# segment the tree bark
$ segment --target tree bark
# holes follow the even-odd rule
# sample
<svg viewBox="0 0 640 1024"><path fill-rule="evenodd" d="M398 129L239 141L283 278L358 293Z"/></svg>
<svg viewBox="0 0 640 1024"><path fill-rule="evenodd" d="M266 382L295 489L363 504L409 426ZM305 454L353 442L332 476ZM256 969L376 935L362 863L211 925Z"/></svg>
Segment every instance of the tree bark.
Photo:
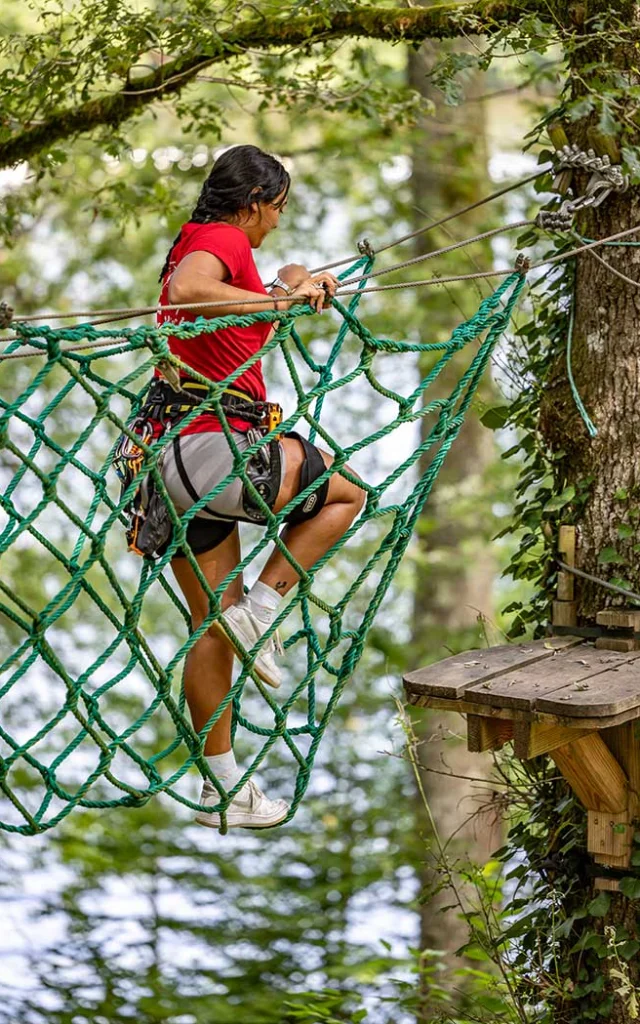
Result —
<svg viewBox="0 0 640 1024"><path fill-rule="evenodd" d="M640 472L638 468L638 437L640 433L640 289L617 278L593 255L586 253L577 257L573 301L575 318L572 365L576 386L599 434L592 440L572 399L565 352L555 361L541 408L540 429L551 451L567 453L560 461L556 489L567 483L588 486L586 504L577 510L578 540L576 566L601 578L622 577L637 592L640 588L640 560L638 553L640 514ZM597 78L590 82L591 67L601 62L619 71L636 89L640 81L634 47L616 43L613 32L610 37L602 34L589 45L577 51L580 91L599 90ZM585 215L579 225L582 234L599 239L640 223L640 189L633 187L623 194L606 199L600 208ZM598 609L628 604L624 598L596 584L578 579L576 585L578 624L593 624ZM601 926L625 927L631 939L640 937L635 907L623 894L614 894L610 910L601 921ZM640 281L640 248L600 248L597 253L613 267ZM566 127L571 140L587 148L587 130L598 120L594 117ZM633 1018L627 1001L617 995L609 1024L629 1024ZM640 28L640 9L636 3L624 3L616 12L628 27ZM631 985L640 985L640 959L634 956L627 964ZM611 993L620 985L608 975L616 960L605 957L601 964ZM609 5L602 0L589 4L589 16L608 13ZM624 116L622 93L620 89L617 110L620 119Z"/></svg>

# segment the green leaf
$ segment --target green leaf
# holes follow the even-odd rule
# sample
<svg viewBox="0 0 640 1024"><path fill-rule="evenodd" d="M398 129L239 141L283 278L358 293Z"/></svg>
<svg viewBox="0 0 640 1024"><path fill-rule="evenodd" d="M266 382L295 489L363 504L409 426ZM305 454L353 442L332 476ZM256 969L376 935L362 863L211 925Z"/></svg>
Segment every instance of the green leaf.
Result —
<svg viewBox="0 0 640 1024"><path fill-rule="evenodd" d="M543 508L544 512L556 511L561 509L571 502L575 496L575 487L570 485L564 489L560 495L552 496L546 503Z"/></svg>
<svg viewBox="0 0 640 1024"><path fill-rule="evenodd" d="M635 535L636 531L632 525L624 523L618 524L617 531L618 537L623 538L627 538L631 537Z"/></svg>
<svg viewBox="0 0 640 1024"><path fill-rule="evenodd" d="M618 552L614 547L605 547L600 553L597 560L599 564L619 564L626 561Z"/></svg>
<svg viewBox="0 0 640 1024"><path fill-rule="evenodd" d="M628 499L628 491L623 488L618 488L615 492L613 496L614 500L618 500L622 501Z"/></svg>
<svg viewBox="0 0 640 1024"><path fill-rule="evenodd" d="M606 952L606 945L603 936L595 933L583 932L583 933L570 951L572 953L590 949L600 953Z"/></svg>
<svg viewBox="0 0 640 1024"><path fill-rule="evenodd" d="M640 948L640 943L636 940L627 940L618 947L618 953L627 961L631 960L637 953Z"/></svg>
<svg viewBox="0 0 640 1024"><path fill-rule="evenodd" d="M486 427L493 430L499 429L505 426L509 419L510 407L504 405L488 408L480 418L480 422Z"/></svg>
<svg viewBox="0 0 640 1024"><path fill-rule="evenodd" d="M622 879L620 882L620 891L630 899L635 900L640 899L640 878L627 877Z"/></svg>
<svg viewBox="0 0 640 1024"><path fill-rule="evenodd" d="M520 451L522 446L518 443L507 450L501 454L500 459L507 460Z"/></svg>
<svg viewBox="0 0 640 1024"><path fill-rule="evenodd" d="M611 902L610 893L602 891L589 903L588 908L589 914L594 917L603 917L608 912Z"/></svg>

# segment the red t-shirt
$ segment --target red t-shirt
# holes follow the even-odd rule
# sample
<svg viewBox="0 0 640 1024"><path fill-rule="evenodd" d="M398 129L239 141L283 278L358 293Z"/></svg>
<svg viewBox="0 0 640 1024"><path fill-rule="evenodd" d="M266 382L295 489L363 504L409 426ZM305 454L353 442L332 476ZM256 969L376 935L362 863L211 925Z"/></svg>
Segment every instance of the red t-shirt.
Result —
<svg viewBox="0 0 640 1024"><path fill-rule="evenodd" d="M202 224L189 222L183 226L180 238L173 251L170 266L162 282L160 305L168 305L169 282L173 272L184 257L193 252L202 251L212 253L226 265L229 274L225 283L244 290L267 295L256 267L248 237L239 227L222 222ZM184 340L172 336L168 340L170 350L185 363L213 381L222 381L265 344L271 330L271 323L258 322L246 327L230 327ZM265 400L266 392L260 359L238 377L230 386L258 400ZM217 418L214 414L202 414L182 431L186 434L223 430ZM202 314L200 310L160 311L157 316L157 323L193 321ZM249 424L230 417L229 422L233 428L245 429Z"/></svg>

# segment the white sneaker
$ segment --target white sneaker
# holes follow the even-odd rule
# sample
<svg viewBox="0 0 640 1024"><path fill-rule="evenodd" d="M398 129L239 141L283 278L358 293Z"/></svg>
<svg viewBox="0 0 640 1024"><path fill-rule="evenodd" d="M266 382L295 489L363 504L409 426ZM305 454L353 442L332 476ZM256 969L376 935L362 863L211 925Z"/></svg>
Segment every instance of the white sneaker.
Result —
<svg viewBox="0 0 640 1024"><path fill-rule="evenodd" d="M262 828L276 825L283 821L289 810L288 804L283 799L269 800L253 781L249 780L236 795L227 810L227 827ZM215 806L220 800L219 794L213 785L207 780L203 786L200 802L208 806ZM200 811L196 814L195 821L199 824L213 828L220 828L220 813Z"/></svg>
<svg viewBox="0 0 640 1024"><path fill-rule="evenodd" d="M228 608L222 615L248 653L267 629L254 615L248 602L244 599ZM282 655L283 650L277 630L274 635L265 641L255 659L254 670L261 680L274 688L280 688L282 675L275 661L275 654ZM243 653L225 632L218 620L212 624L233 647L239 659L243 661Z"/></svg>

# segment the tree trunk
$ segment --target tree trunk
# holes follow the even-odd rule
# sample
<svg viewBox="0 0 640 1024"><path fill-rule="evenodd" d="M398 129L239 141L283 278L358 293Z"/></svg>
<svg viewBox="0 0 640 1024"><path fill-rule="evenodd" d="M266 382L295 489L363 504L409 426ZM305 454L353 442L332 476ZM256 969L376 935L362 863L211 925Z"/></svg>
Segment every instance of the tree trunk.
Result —
<svg viewBox="0 0 640 1024"><path fill-rule="evenodd" d="M483 632L477 614L491 615L495 563L483 532L482 508L462 521L454 515L462 494L479 493L486 469L496 457L493 437L472 413L467 420L438 477L418 529L421 550L414 606L414 655L417 664L447 656L450 650L463 650L483 644ZM436 104L435 116L422 119L413 150L412 194L417 226L469 204L484 195L487 181L483 107L481 102L455 108L445 106L425 77L436 56L435 46L428 43L408 57L409 84ZM460 716L421 712L416 724L421 746L422 781L438 831L444 841L455 834L456 838L448 848L448 858L484 862L501 841L499 819L493 811L479 813L478 786L468 781L466 775L481 776L490 770L489 758L467 753L465 738L454 738L461 730ZM446 966L452 972L462 961L450 955L468 939L468 927L455 910L441 910L452 903L450 891L436 892L421 908L421 948L447 951ZM429 325L429 341L447 337L463 317L450 292L430 289L429 296L416 295L421 323ZM439 379L438 389L448 394L468 363L468 352L452 360ZM449 235L435 232L416 238L417 255L450 241ZM479 213L454 221L455 238L478 232ZM468 286L454 296L467 311L479 298ZM422 881L428 890L438 883L439 869L425 865ZM453 273L471 269L464 254L457 253ZM428 1009L429 997L427 985L423 1010ZM433 770L450 772L454 778L436 774ZM431 831L426 820L421 823L421 831ZM481 803L491 799L491 792L484 792ZM475 247L473 253L482 260L482 251Z"/></svg>
<svg viewBox="0 0 640 1024"><path fill-rule="evenodd" d="M574 293L573 372L578 391L599 433L591 439L576 408L569 384L565 354L558 355L542 406L540 428L551 450L567 452L560 461L556 489L570 483L588 487L586 504L573 511L578 527L577 567L603 579L622 578L636 593L640 588L640 561L638 551L640 516L640 474L638 470L638 438L640 434L640 290L616 277L593 256L585 252L577 258ZM640 84L635 48L616 43L614 33L600 34L591 45L577 51L582 79L581 89L599 91L597 80L590 82L590 64L601 62L622 72L632 87ZM584 216L578 226L582 234L600 239L640 223L640 190L635 186L623 194L606 199L602 206ZM630 602L600 586L580 579L576 581L578 624L593 624L598 610L611 606L628 606ZM602 920L601 927L626 928L631 939L639 937L634 905L623 895L615 894L609 911ZM598 253L609 265L640 281L640 249L620 247L598 249ZM628 999L616 997L609 1024L629 1024L633 1018ZM596 116L567 128L571 141L587 148L587 129L597 123ZM640 11L636 3L616 5L623 24L640 29ZM634 987L640 983L640 959L634 956L628 964L629 978ZM602 0L589 4L589 16L609 12L609 5ZM605 978L616 964L612 957L602 961ZM613 992L620 984L609 977L606 988ZM579 192L585 183L584 176L578 180ZM625 114L617 107L617 117Z"/></svg>

